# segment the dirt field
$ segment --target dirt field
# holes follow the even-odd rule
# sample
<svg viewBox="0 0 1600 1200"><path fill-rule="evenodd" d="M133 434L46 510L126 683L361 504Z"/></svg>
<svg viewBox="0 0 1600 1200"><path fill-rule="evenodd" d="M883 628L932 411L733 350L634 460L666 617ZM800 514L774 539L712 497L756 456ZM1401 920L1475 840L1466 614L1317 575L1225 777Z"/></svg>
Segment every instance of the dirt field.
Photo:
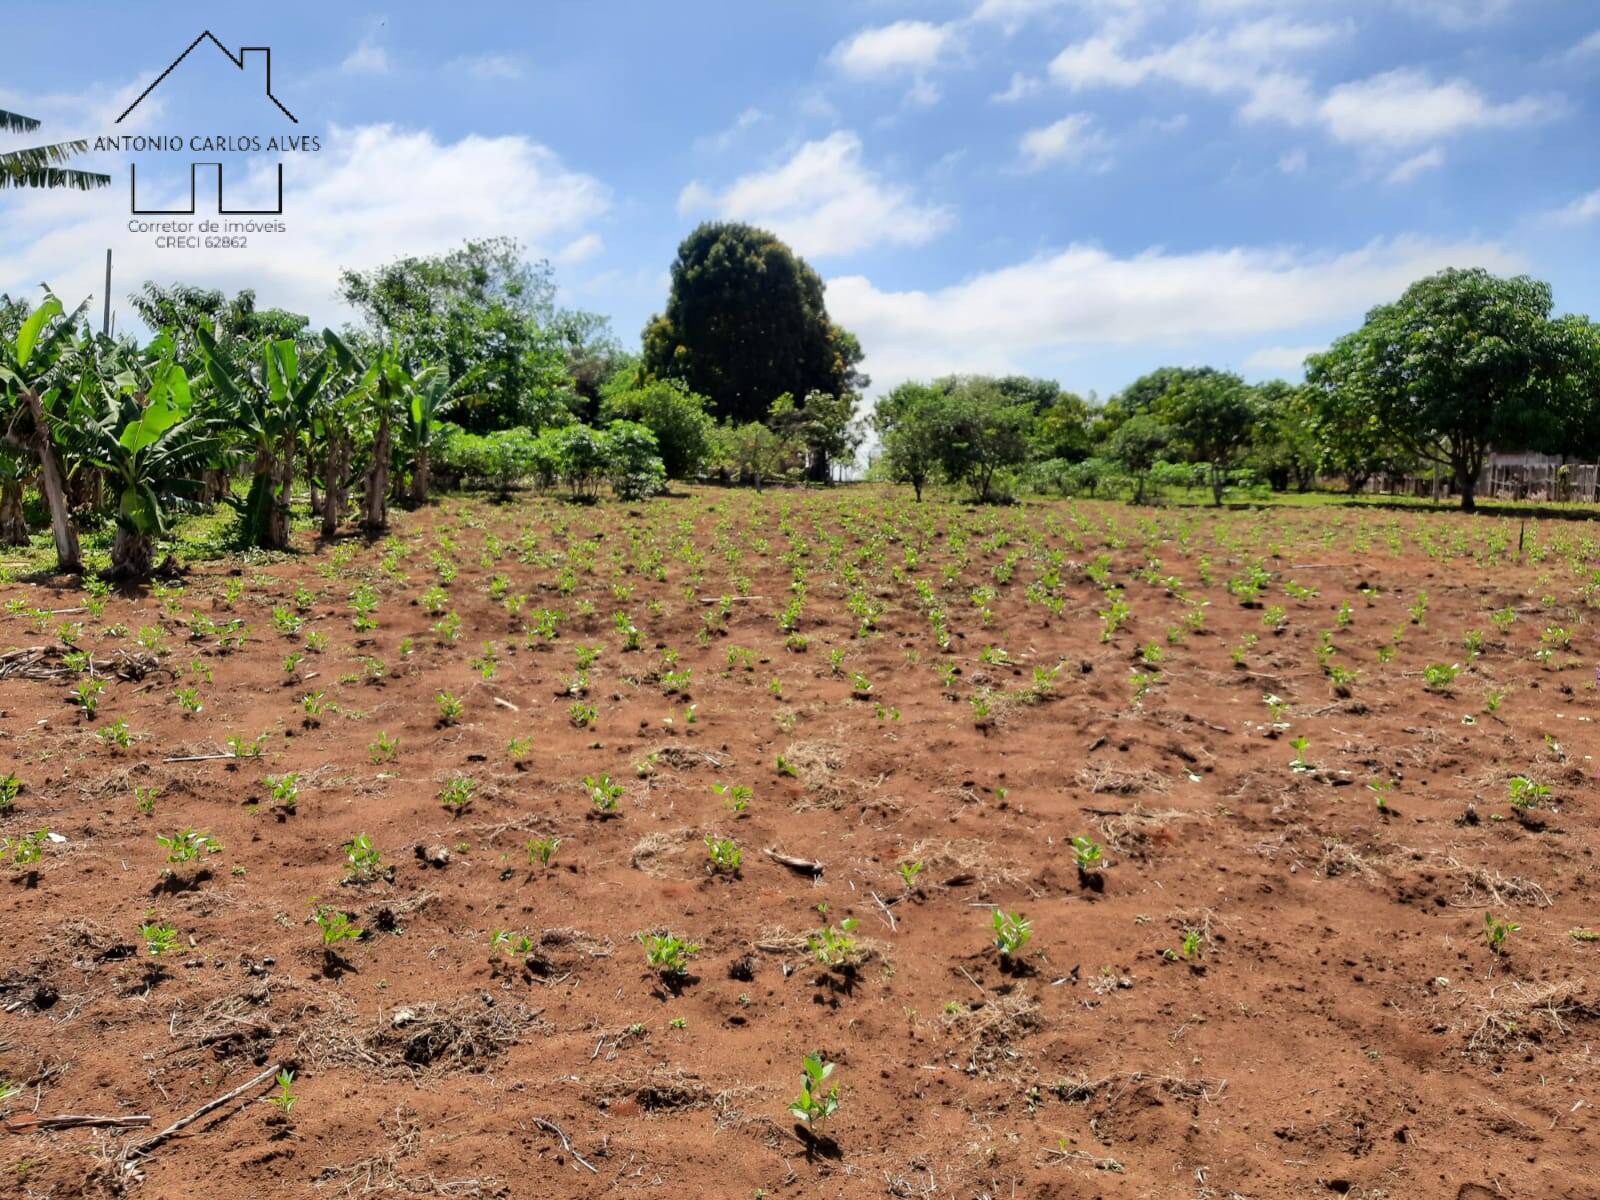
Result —
<svg viewBox="0 0 1600 1200"><path fill-rule="evenodd" d="M1083 504L975 511L862 487L829 494L706 491L636 506L454 501L399 519L390 541L197 565L179 585L103 600L45 582L0 584L0 647L27 650L0 658L0 763L22 786L2 815L0 1011L1 1193L21 1196L884 1197L1591 1199L1600 1193L1600 958L1595 800L1597 536L1590 525L1334 508L1219 513ZM837 1064L838 1112L807 1135L790 1113L809 1051ZM640 934L669 932L699 946L682 975L650 967ZM1008 957L995 946L994 909L1029 920L1033 937ZM254 1079L246 1091L164 1140L145 1144L184 1115ZM62 1114L149 1117L123 1127L50 1127ZM713 870L706 837L736 842L739 869ZM271 1068L293 1070L292 1106L275 1105ZM1074 836L1101 847L1099 864L1075 866Z"/></svg>

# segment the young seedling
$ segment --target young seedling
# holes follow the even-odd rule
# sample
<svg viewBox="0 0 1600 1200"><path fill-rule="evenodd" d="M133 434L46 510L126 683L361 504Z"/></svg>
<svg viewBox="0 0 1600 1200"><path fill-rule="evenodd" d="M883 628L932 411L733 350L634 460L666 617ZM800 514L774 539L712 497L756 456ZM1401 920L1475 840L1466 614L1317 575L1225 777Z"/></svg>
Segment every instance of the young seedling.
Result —
<svg viewBox="0 0 1600 1200"><path fill-rule="evenodd" d="M544 837L529 840L525 843L530 867L535 864L548 867L561 844L561 839L554 837Z"/></svg>
<svg viewBox="0 0 1600 1200"><path fill-rule="evenodd" d="M147 953L154 957L161 957L177 947L178 932L174 926L169 923L159 922L152 919L140 925L140 934L145 944Z"/></svg>
<svg viewBox="0 0 1600 1200"><path fill-rule="evenodd" d="M837 927L829 926L819 929L808 937L808 945L818 963L826 967L849 970L858 964L861 956L860 948L852 934L860 922L855 918L844 918ZM825 906L819 906L819 912L825 913Z"/></svg>
<svg viewBox="0 0 1600 1200"><path fill-rule="evenodd" d="M98 731L97 735L103 744L118 749L125 749L131 745L133 736L125 720L120 718Z"/></svg>
<svg viewBox="0 0 1600 1200"><path fill-rule="evenodd" d="M167 858L168 863L187 863L195 860L203 853L209 854L219 852L222 848L211 835L197 832L191 828L187 828L168 836L156 834L156 839L161 846L168 851Z"/></svg>
<svg viewBox="0 0 1600 1200"><path fill-rule="evenodd" d="M1484 935L1492 953L1499 955L1504 953L1504 946L1509 934L1520 930L1519 924L1495 917L1491 914L1486 913Z"/></svg>
<svg viewBox="0 0 1600 1200"><path fill-rule="evenodd" d="M708 857L713 872L732 875L737 874L742 862L742 852L732 839L712 836L708 835L704 840L707 847Z"/></svg>
<svg viewBox="0 0 1600 1200"><path fill-rule="evenodd" d="M1441 692L1447 691L1450 686L1461 672L1463 668L1458 664L1429 664L1424 667L1423 675L1426 686L1431 690Z"/></svg>
<svg viewBox="0 0 1600 1200"><path fill-rule="evenodd" d="M507 754L514 767L520 770L524 768L527 762L532 756L535 746L535 739L530 735L511 738L507 746Z"/></svg>
<svg viewBox="0 0 1600 1200"><path fill-rule="evenodd" d="M753 795L753 789L747 785L729 785L715 783L711 785L713 792L723 798L725 806L737 816L743 816Z"/></svg>
<svg viewBox="0 0 1600 1200"><path fill-rule="evenodd" d="M352 922L348 914L324 904L318 904L313 901L312 920L319 926L323 948L330 949L341 942L349 940L358 940L365 936L365 930Z"/></svg>
<svg viewBox="0 0 1600 1200"><path fill-rule="evenodd" d="M907 861L899 863L897 869L904 888L909 893L914 893L917 889L917 880L924 869L924 864L919 861Z"/></svg>
<svg viewBox="0 0 1600 1200"><path fill-rule="evenodd" d="M1080 872L1087 874L1097 871L1103 864L1103 851L1099 844L1084 836L1075 836L1070 840L1075 854L1076 864Z"/></svg>
<svg viewBox="0 0 1600 1200"><path fill-rule="evenodd" d="M1538 806L1539 802L1548 798L1551 793L1550 785L1540 784L1525 776L1516 776L1509 781L1508 786L1510 803L1518 810L1526 810Z"/></svg>
<svg viewBox="0 0 1600 1200"><path fill-rule="evenodd" d="M456 775L439 791L439 800L443 807L454 815L464 811L471 803L476 784L469 776Z"/></svg>
<svg viewBox="0 0 1600 1200"><path fill-rule="evenodd" d="M0 841L0 860L9 853L13 866L24 867L32 867L42 859L44 847L50 836L49 829L41 829L22 834L14 840L7 838Z"/></svg>
<svg viewBox="0 0 1600 1200"><path fill-rule="evenodd" d="M299 796L299 781L300 777L298 773L288 773L281 776L266 776L263 781L268 789L275 804L284 812L294 812Z"/></svg>
<svg viewBox="0 0 1600 1200"><path fill-rule="evenodd" d="M367 833L359 833L343 846L346 854L345 880L352 882L367 882L377 877L381 867L381 855Z"/></svg>
<svg viewBox="0 0 1600 1200"><path fill-rule="evenodd" d="M1309 746L1309 740L1303 735L1294 739L1290 744L1295 749L1296 754L1290 765L1293 770L1298 773L1307 773L1316 770L1315 764L1306 759L1306 751Z"/></svg>
<svg viewBox="0 0 1600 1200"><path fill-rule="evenodd" d="M834 1072L836 1064L826 1061L820 1052L814 1052L805 1056L803 1061L802 1094L789 1106L789 1111L808 1128L815 1129L819 1123L832 1117L840 1106L839 1087L837 1083L825 1089L827 1082Z"/></svg>
<svg viewBox="0 0 1600 1200"><path fill-rule="evenodd" d="M108 685L102 679L87 679L81 681L73 691L73 695L85 717L90 720L94 720L98 711L99 698Z"/></svg>
<svg viewBox="0 0 1600 1200"><path fill-rule="evenodd" d="M283 1069L278 1072L275 1078L278 1091L267 1100L275 1107L283 1118L288 1118L298 1098L292 1088L296 1074L291 1070Z"/></svg>
<svg viewBox="0 0 1600 1200"><path fill-rule="evenodd" d="M1033 935L1031 922L1020 914L1009 914L997 907L993 913L994 943L1004 960L1015 961Z"/></svg>
<svg viewBox="0 0 1600 1200"><path fill-rule="evenodd" d="M1379 812L1385 813L1389 812L1388 799L1394 787L1394 781L1388 779L1376 778L1368 783L1368 788L1376 794L1376 806Z"/></svg>
<svg viewBox="0 0 1600 1200"><path fill-rule="evenodd" d="M379 736L368 747L369 759L375 765L396 762L398 749L398 739L392 737L385 732L380 732Z"/></svg>
<svg viewBox="0 0 1600 1200"><path fill-rule="evenodd" d="M686 974L690 960L702 948L697 944L683 940L669 933L640 933L639 939L645 950L648 964L664 977L680 977Z"/></svg>
<svg viewBox="0 0 1600 1200"><path fill-rule="evenodd" d="M597 778L593 776L586 776L583 782L591 802L593 812L602 817L608 817L618 814L618 802L624 793L623 787L613 782L608 774L602 774Z"/></svg>
<svg viewBox="0 0 1600 1200"><path fill-rule="evenodd" d="M451 726L458 723L464 711L464 704L461 699L449 692L441 691L435 696L439 719L439 726Z"/></svg>

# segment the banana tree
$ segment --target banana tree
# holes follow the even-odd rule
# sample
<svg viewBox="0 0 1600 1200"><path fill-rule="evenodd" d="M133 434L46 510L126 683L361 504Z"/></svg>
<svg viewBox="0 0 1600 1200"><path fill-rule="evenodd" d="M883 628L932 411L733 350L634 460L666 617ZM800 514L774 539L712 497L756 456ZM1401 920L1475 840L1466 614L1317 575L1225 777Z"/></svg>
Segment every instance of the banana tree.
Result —
<svg viewBox="0 0 1600 1200"><path fill-rule="evenodd" d="M394 345L385 345L366 359L336 333L327 329L325 337L341 367L359 378L358 387L366 399L376 423L363 481L364 531L374 537L387 529L387 504L394 449L394 425L400 405L416 388L416 377L407 369Z"/></svg>
<svg viewBox="0 0 1600 1200"><path fill-rule="evenodd" d="M444 417L464 398L479 374L477 368L452 383L444 366L436 364L421 369L405 381L409 400L405 413L407 420L401 430L401 445L404 458L412 464L407 498L414 504L426 504L431 480L431 459L440 439L439 431Z"/></svg>
<svg viewBox="0 0 1600 1200"><path fill-rule="evenodd" d="M339 520L347 505L350 488L363 471L362 462L372 434L373 416L363 369L358 369L356 357L335 333L324 330L324 337L334 358L327 384L322 390L306 428L305 448L312 488L311 505L314 514L321 513L321 537L326 541L336 536Z"/></svg>
<svg viewBox="0 0 1600 1200"><path fill-rule="evenodd" d="M4 386L5 408L10 414L4 437L8 444L30 452L39 466L39 480L50 516L59 570L70 572L82 571L82 555L67 499L61 463L51 431L55 407L62 392L54 373L88 301L67 316L59 299L51 294L22 324L14 338L0 344L0 386Z"/></svg>
<svg viewBox="0 0 1600 1200"><path fill-rule="evenodd" d="M88 142L84 138L70 141L0 153L0 189L19 188L91 190L109 186L112 181L109 175L65 167L64 163L89 149ZM0 131L14 133L31 133L40 127L38 119L0 109Z"/></svg>
<svg viewBox="0 0 1600 1200"><path fill-rule="evenodd" d="M168 511L177 497L198 495L202 487L201 474L218 459L224 448L218 424L197 415L186 372L175 359L175 343L166 333L155 339L139 358L97 387L89 378L72 409L85 460L104 470L119 492L109 578L130 582L148 579L157 537L166 535Z"/></svg>
<svg viewBox="0 0 1600 1200"><path fill-rule="evenodd" d="M24 488L32 479L34 472L31 457L4 443L0 443L0 546L13 547L27 546L29 540L24 508Z"/></svg>
<svg viewBox="0 0 1600 1200"><path fill-rule="evenodd" d="M236 361L220 346L212 333L202 327L196 331L208 377L233 425L239 430L254 453L252 483L243 504L229 500L241 509L246 542L259 548L283 550L289 547L290 502L299 432L328 376L328 358L319 354L303 363L291 339L268 339L259 346L259 362Z"/></svg>

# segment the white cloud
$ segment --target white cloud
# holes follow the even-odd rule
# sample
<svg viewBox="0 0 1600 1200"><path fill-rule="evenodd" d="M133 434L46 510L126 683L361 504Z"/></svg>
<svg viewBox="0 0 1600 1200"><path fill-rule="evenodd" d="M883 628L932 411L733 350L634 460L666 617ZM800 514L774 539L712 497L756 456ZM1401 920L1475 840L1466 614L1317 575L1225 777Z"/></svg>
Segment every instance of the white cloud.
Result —
<svg viewBox="0 0 1600 1200"><path fill-rule="evenodd" d="M367 75L378 75L387 74L390 70L390 63L386 49L378 44L369 37L365 37L357 46L341 63L340 70L346 74Z"/></svg>
<svg viewBox="0 0 1600 1200"><path fill-rule="evenodd" d="M141 76L122 85L92 84L77 92L21 92L0 86L0 108L29 115L43 123L37 135L54 142L104 133L114 127L118 134L142 133L160 130L160 121L166 114L166 96L158 91L147 96L120 126L115 126L116 119L149 87L150 78Z"/></svg>
<svg viewBox="0 0 1600 1200"><path fill-rule="evenodd" d="M1040 87L1040 81L1036 78L1020 72L1013 72L1009 86L1004 91L993 93L990 97L991 101L997 103L1014 103L1038 91Z"/></svg>
<svg viewBox="0 0 1600 1200"><path fill-rule="evenodd" d="M1299 121L1306 118L1312 102L1308 83L1283 67L1287 60L1325 45L1344 34L1345 26L1296 22L1273 16L1236 24L1224 30L1204 29L1174 43L1141 53L1129 51L1122 36L1107 31L1065 47L1050 64L1051 79L1075 91L1101 87L1130 89L1153 79L1220 95L1242 93L1246 98L1244 112L1247 117Z"/></svg>
<svg viewBox="0 0 1600 1200"><path fill-rule="evenodd" d="M1294 347L1286 346L1264 347L1253 352L1244 359L1243 365L1246 370L1264 373L1286 373L1297 372L1303 369L1305 359L1312 354L1319 353L1328 348L1323 345Z"/></svg>
<svg viewBox="0 0 1600 1200"><path fill-rule="evenodd" d="M100 292L103 246L114 248L117 276L112 303L127 312L122 299L146 279L257 291L260 302L305 312L317 323L337 323L347 317L336 297L338 269L371 267L403 253L424 254L447 250L468 238L508 234L523 240L531 257L549 256L578 245L611 204L606 188L594 178L566 167L552 151L521 136L469 137L442 143L430 133L383 125L333 129L323 137L323 152L299 158L285 170L285 233L254 236L244 250L157 250L151 234L129 234L125 192L117 187L87 194L41 194L39 203L11 209L0 237L0 290L22 295L44 279L72 300ZM267 172L276 166L264 163L239 183L240 195L271 193Z"/></svg>
<svg viewBox="0 0 1600 1200"><path fill-rule="evenodd" d="M1419 153L1403 160L1390 169L1386 176L1387 181L1392 184L1402 185L1411 182L1426 172L1443 166L1445 162L1444 153L1437 147L1431 147Z"/></svg>
<svg viewBox="0 0 1600 1200"><path fill-rule="evenodd" d="M600 235L590 232L579 236L562 248L553 256L555 261L564 265L573 265L584 261L603 251L604 243Z"/></svg>
<svg viewBox="0 0 1600 1200"><path fill-rule="evenodd" d="M1015 33L1030 20L1055 9L1083 5L1111 9L1133 9L1139 0L980 0L971 17L974 22L997 24L1009 35Z"/></svg>
<svg viewBox="0 0 1600 1200"><path fill-rule="evenodd" d="M1303 173L1308 165L1308 154L1302 147L1280 154L1277 165L1281 173L1288 175L1293 175Z"/></svg>
<svg viewBox="0 0 1600 1200"><path fill-rule="evenodd" d="M1531 96L1500 104L1491 103L1471 84L1461 80L1434 82L1424 71L1403 68L1335 87L1319 105L1319 114L1335 138L1348 144L1410 146L1475 129L1519 127L1553 114L1552 102Z"/></svg>
<svg viewBox="0 0 1600 1200"><path fill-rule="evenodd" d="M1438 81L1417 68L1402 68L1338 85L1320 97L1305 76L1293 69L1293 61L1346 34L1350 26L1290 20L1279 14L1216 28L1204 28L1172 44L1133 51L1123 35L1105 30L1065 47L1049 65L1050 78L1075 92L1099 87L1127 89L1158 81L1219 95L1242 95L1239 113L1246 120L1322 125L1336 140L1369 148L1409 149L1473 130L1518 127L1557 114L1559 102L1531 95L1496 103L1465 79ZM1421 154L1406 164L1412 173L1436 164ZM1216 0L1239 9L1256 0Z"/></svg>
<svg viewBox="0 0 1600 1200"><path fill-rule="evenodd" d="M1180 254L1157 249L1120 258L1096 246L1079 244L932 291L883 291L862 275L833 278L828 284L829 313L860 337L875 388L890 388L902 380L954 371L1026 370L1045 359L1088 347L1181 347L1219 338L1281 334L1328 322L1358 319L1370 306L1396 297L1415 279L1447 266L1482 266L1502 273L1521 268L1520 261L1492 242L1441 243L1398 237L1337 255L1305 254L1289 249L1231 248Z"/></svg>
<svg viewBox="0 0 1600 1200"><path fill-rule="evenodd" d="M1600 55L1600 30L1596 30L1570 48L1563 57L1572 60L1583 58L1593 55Z"/></svg>
<svg viewBox="0 0 1600 1200"><path fill-rule="evenodd" d="M938 25L918 20L901 20L889 25L863 30L838 44L829 57L839 69L850 75L867 78L927 70L936 65L952 44L955 30L949 25Z"/></svg>
<svg viewBox="0 0 1600 1200"><path fill-rule="evenodd" d="M1401 11L1429 18L1446 27L1459 29L1491 23L1510 11L1519 0L1395 0Z"/></svg>
<svg viewBox="0 0 1600 1200"><path fill-rule="evenodd" d="M1080 164L1091 158L1100 159L1109 150L1109 141L1096 127L1094 117L1085 113L1074 113L1046 126L1029 130L1020 139L1019 148L1028 166L1035 170L1054 163Z"/></svg>
<svg viewBox="0 0 1600 1200"><path fill-rule="evenodd" d="M480 81L513 81L521 79L525 72L524 64L520 59L506 54L488 53L479 55L457 57L450 62L447 69L465 74Z"/></svg>
<svg viewBox="0 0 1600 1200"><path fill-rule="evenodd" d="M746 221L774 230L805 256L843 254L882 243L917 245L930 240L953 225L953 214L945 207L918 203L907 188L886 182L863 164L861 139L852 131L837 131L824 138L804 143L788 160L772 168L745 175L719 192L695 180L680 193L678 208L681 215L710 211L721 218Z"/></svg>
<svg viewBox="0 0 1600 1200"><path fill-rule="evenodd" d="M731 148L746 131L770 119L769 113L755 107L748 107L741 112L731 125L716 133L696 140L695 146L698 150L722 153Z"/></svg>
<svg viewBox="0 0 1600 1200"><path fill-rule="evenodd" d="M1550 214L1550 218L1557 223L1567 225L1579 225L1600 219L1600 189L1579 198Z"/></svg>

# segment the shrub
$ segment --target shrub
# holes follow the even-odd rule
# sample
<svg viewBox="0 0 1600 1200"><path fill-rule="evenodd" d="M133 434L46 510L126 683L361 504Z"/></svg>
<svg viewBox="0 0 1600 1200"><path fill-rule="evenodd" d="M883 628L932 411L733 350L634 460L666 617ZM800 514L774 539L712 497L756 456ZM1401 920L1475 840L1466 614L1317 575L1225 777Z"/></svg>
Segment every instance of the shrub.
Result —
<svg viewBox="0 0 1600 1200"><path fill-rule="evenodd" d="M627 500L641 499L663 491L667 475L654 432L642 424L625 420L611 422L603 436L608 474L613 490L618 497Z"/></svg>
<svg viewBox="0 0 1600 1200"><path fill-rule="evenodd" d="M601 416L610 421L636 422L653 433L666 478L693 479L711 457L714 422L706 410L707 399L688 390L679 380L661 380L607 397L602 405Z"/></svg>

